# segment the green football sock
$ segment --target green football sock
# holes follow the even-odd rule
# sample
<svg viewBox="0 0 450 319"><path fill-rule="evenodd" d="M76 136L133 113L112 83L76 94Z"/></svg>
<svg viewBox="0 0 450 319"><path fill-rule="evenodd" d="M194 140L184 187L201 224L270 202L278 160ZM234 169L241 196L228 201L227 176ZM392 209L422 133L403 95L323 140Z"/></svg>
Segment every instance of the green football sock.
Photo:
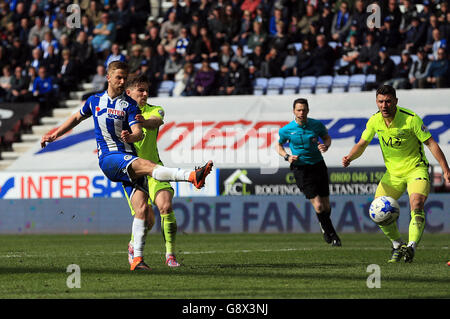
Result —
<svg viewBox="0 0 450 319"><path fill-rule="evenodd" d="M417 209L412 211L411 212L411 220L409 226L409 244L411 244L415 247L420 241L425 227L425 212L422 210Z"/></svg>
<svg viewBox="0 0 450 319"><path fill-rule="evenodd" d="M397 241L401 241L401 236L397 226L397 222L395 221L388 225L379 225L380 228L383 232L388 238L392 242Z"/></svg>
<svg viewBox="0 0 450 319"><path fill-rule="evenodd" d="M161 215L161 231L165 242L166 250L166 254L173 254L174 252L175 246L175 242L177 230L177 224L175 215L173 211L171 213L167 214Z"/></svg>

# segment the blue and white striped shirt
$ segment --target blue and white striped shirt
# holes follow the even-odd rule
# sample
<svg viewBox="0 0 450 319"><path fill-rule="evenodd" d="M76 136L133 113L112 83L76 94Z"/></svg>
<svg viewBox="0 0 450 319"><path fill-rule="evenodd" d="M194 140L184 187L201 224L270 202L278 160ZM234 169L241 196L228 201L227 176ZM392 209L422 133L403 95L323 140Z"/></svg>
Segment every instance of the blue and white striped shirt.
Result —
<svg viewBox="0 0 450 319"><path fill-rule="evenodd" d="M111 152L124 152L136 155L136 151L132 143L126 143L121 138L121 134L122 130L126 130L130 131L131 126L139 122L134 119L136 115L141 113L135 101L124 93L111 100L106 91L95 94L89 97L82 108L80 110L80 114L84 117L88 117L93 116L95 133L99 158Z"/></svg>

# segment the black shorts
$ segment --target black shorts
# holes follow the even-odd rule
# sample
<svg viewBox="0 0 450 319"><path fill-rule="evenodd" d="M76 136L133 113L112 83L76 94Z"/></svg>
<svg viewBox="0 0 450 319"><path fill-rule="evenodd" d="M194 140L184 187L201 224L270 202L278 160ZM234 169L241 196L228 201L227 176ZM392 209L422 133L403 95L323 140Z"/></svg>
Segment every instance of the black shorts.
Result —
<svg viewBox="0 0 450 319"><path fill-rule="evenodd" d="M298 166L291 164L291 169L293 173L296 180L296 183L300 190L304 194L307 199L312 199L318 195L321 197L329 197L329 181L327 167L323 160L315 164Z"/></svg>

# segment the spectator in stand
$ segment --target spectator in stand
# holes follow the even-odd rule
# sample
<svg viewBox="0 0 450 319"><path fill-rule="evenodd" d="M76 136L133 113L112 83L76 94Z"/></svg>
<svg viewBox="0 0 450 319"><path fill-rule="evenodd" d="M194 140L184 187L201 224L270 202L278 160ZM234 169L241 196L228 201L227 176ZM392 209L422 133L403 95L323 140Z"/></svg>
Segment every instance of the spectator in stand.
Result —
<svg viewBox="0 0 450 319"><path fill-rule="evenodd" d="M249 56L249 67L250 77L256 78L258 77L262 77L262 66L265 60L263 49L261 45L257 45Z"/></svg>
<svg viewBox="0 0 450 319"><path fill-rule="evenodd" d="M108 12L103 12L101 16L101 22L97 24L93 31L94 36L92 41L92 45L96 53L104 53L109 51L115 39L115 23L111 21Z"/></svg>
<svg viewBox="0 0 450 319"><path fill-rule="evenodd" d="M228 40L230 39L226 39L226 30L227 26L223 23L221 9L218 7L214 7L210 12L210 13L207 19L207 25L208 31L215 40L219 45L223 43Z"/></svg>
<svg viewBox="0 0 450 319"><path fill-rule="evenodd" d="M143 58L142 53L142 46L139 44L135 44L131 49L128 60L129 70L129 74L132 75L136 75L139 71Z"/></svg>
<svg viewBox="0 0 450 319"><path fill-rule="evenodd" d="M176 43L175 47L176 51L183 59L184 60L187 53L187 49L190 43L190 39L188 33L188 29L187 27L183 27L180 31L180 35L177 40Z"/></svg>
<svg viewBox="0 0 450 319"><path fill-rule="evenodd" d="M440 48L446 48L447 46L446 40L442 37L440 32L439 29L435 28L437 29L433 29L433 42L431 48L431 53L434 60L436 60L440 57L438 57L438 52Z"/></svg>
<svg viewBox="0 0 450 319"><path fill-rule="evenodd" d="M14 37L12 45L9 49L8 57L10 62L13 67L20 66L24 66L26 62L28 54L29 54L29 49L25 44L21 42L19 37Z"/></svg>
<svg viewBox="0 0 450 319"><path fill-rule="evenodd" d="M286 35L285 32L285 25L283 21L278 21L276 25L276 27L277 33L270 38L269 41L268 45L272 48L272 47L276 48L279 53L283 55L283 59L284 57L289 40Z"/></svg>
<svg viewBox="0 0 450 319"><path fill-rule="evenodd" d="M331 5L327 2L328 3L324 3L318 23L318 33L323 33L326 37L327 41L333 41L331 33L332 25L334 16L331 10L332 10Z"/></svg>
<svg viewBox="0 0 450 319"><path fill-rule="evenodd" d="M358 58L360 53L361 47L358 42L358 38L357 35L351 35L348 41L345 42L343 47L341 56L340 67L338 70L338 74L352 75L357 73L358 68L357 65Z"/></svg>
<svg viewBox="0 0 450 319"><path fill-rule="evenodd" d="M207 20L212 4L209 0L200 0L200 3L199 3L197 12L200 26L203 26L207 24Z"/></svg>
<svg viewBox="0 0 450 319"><path fill-rule="evenodd" d="M310 44L310 40L306 37L302 42L302 46L298 53L298 57L297 61L298 61L296 68L294 70L294 74L300 77L306 76L310 76L315 74L314 59L313 54L313 50Z"/></svg>
<svg viewBox="0 0 450 319"><path fill-rule="evenodd" d="M448 10L448 5L447 1L440 1L440 4L439 11L437 11L438 21L441 23L445 23L446 19L446 16L449 11Z"/></svg>
<svg viewBox="0 0 450 319"><path fill-rule="evenodd" d="M171 0L172 5L168 8L164 16L163 21L167 21L169 19L169 15L170 13L175 12L176 20L179 21L183 21L184 17L183 7L180 4L178 0Z"/></svg>
<svg viewBox="0 0 450 319"><path fill-rule="evenodd" d="M24 102L29 101L31 97L28 89L30 84L30 81L28 77L22 73L23 71L22 66L16 66L10 82L11 86L7 96L7 101L14 103L19 102Z"/></svg>
<svg viewBox="0 0 450 319"><path fill-rule="evenodd" d="M379 40L380 45L386 47L390 54L396 55L400 52L402 44L402 37L400 33L397 29L392 28L392 16L387 16L384 20L383 29L380 33L380 42ZM408 34L413 35L409 31L406 35L408 39Z"/></svg>
<svg viewBox="0 0 450 319"><path fill-rule="evenodd" d="M176 83L173 92L173 97L184 96L191 96L195 95L196 91L195 86L195 69L192 63L187 62L184 66L176 75L175 78Z"/></svg>
<svg viewBox="0 0 450 319"><path fill-rule="evenodd" d="M333 75L334 66L335 62L335 55L334 51L327 42L325 35L321 34L316 37L316 41L317 45L313 51L313 55L314 59L313 60L315 71L315 76L328 75Z"/></svg>
<svg viewBox="0 0 450 319"><path fill-rule="evenodd" d="M33 66L37 71L42 64L43 66L42 52L40 48L34 48L32 51L31 61L29 61L29 65Z"/></svg>
<svg viewBox="0 0 450 319"><path fill-rule="evenodd" d="M369 15L366 11L366 7L364 3L364 0L355 0L352 15L352 21L356 21L357 28L359 33L363 35L366 31L367 27L367 19ZM363 40L361 38L357 40L359 41Z"/></svg>
<svg viewBox="0 0 450 319"><path fill-rule="evenodd" d="M106 70L103 64L99 64L96 68L96 73L93 77L91 81L92 87L92 91L82 96L82 102L86 101L88 97L94 94L104 92L107 88Z"/></svg>
<svg viewBox="0 0 450 319"><path fill-rule="evenodd" d="M62 53L62 59L57 76L56 81L59 87L59 93L62 99L69 99L70 93L73 90L78 86L78 70L77 65L74 59L72 58L69 50L65 49Z"/></svg>
<svg viewBox="0 0 450 319"><path fill-rule="evenodd" d="M281 69L282 65L284 61L284 58L278 51L275 47L271 47L268 52L265 56L265 60L262 64L261 66L261 70L262 76L267 78L274 77L278 77L283 76Z"/></svg>
<svg viewBox="0 0 450 319"><path fill-rule="evenodd" d="M299 20L297 15L291 15L289 23L287 27L286 36L287 34L288 42L291 43L297 43L301 42L302 38L300 31L299 25L298 24Z"/></svg>
<svg viewBox="0 0 450 319"><path fill-rule="evenodd" d="M34 20L34 25L30 30L28 36L28 44L31 46L35 45L34 44L33 36L38 36L39 40L39 42L43 40L46 32L51 31L49 27L45 25L41 16L36 16Z"/></svg>
<svg viewBox="0 0 450 319"><path fill-rule="evenodd" d="M253 24L252 15L250 11L246 10L243 14L240 25L240 29L239 31L233 39L233 43L243 46L247 44L248 40L249 37L252 32L252 26Z"/></svg>
<svg viewBox="0 0 450 319"><path fill-rule="evenodd" d="M59 54L59 45L58 41L54 39L53 34L51 30L50 30L46 32L45 31L44 38L40 43L39 47L41 48L44 60L46 58L48 54L48 50L47 50L50 45L54 48L54 52L55 54Z"/></svg>
<svg viewBox="0 0 450 319"><path fill-rule="evenodd" d="M398 1L396 0L388 0L388 4L387 9L382 8L381 11L384 15L384 17L389 16L391 16L392 20L392 28L400 31L400 27L402 19L402 13L398 5Z"/></svg>
<svg viewBox="0 0 450 319"><path fill-rule="evenodd" d="M417 10L415 4L412 3L411 0L403 0L403 4L402 21L400 25L400 33L402 34L406 33L411 26L412 21L413 17L419 19Z"/></svg>
<svg viewBox="0 0 450 319"><path fill-rule="evenodd" d="M228 81L226 87L226 95L242 95L251 93L251 83L249 79L248 69L240 64L238 60L235 57L230 61L230 65L228 75Z"/></svg>
<svg viewBox="0 0 450 319"><path fill-rule="evenodd" d="M433 30L435 29L439 29L440 25L435 14L431 14L428 21L425 22L426 28L426 40L425 47L426 51L430 50L432 46L434 41L433 36Z"/></svg>
<svg viewBox="0 0 450 319"><path fill-rule="evenodd" d="M54 81L47 73L45 66L40 66L38 69L38 73L36 78L34 80L32 89L32 93L35 99L39 102L42 115L49 115L53 108L57 107L57 100L56 98L57 92L55 92Z"/></svg>
<svg viewBox="0 0 450 319"><path fill-rule="evenodd" d="M267 39L267 33L262 29L262 25L259 21L254 21L253 24L253 29L251 33L248 38L247 46L249 50L253 51L254 50L256 46L261 45L259 46L264 47L266 43Z"/></svg>
<svg viewBox="0 0 450 319"><path fill-rule="evenodd" d="M339 11L335 13L333 17L333 21L331 27L331 34L333 41L340 43L344 42L346 38L352 22L351 14L348 7L348 4L345 0L340 3Z"/></svg>
<svg viewBox="0 0 450 319"><path fill-rule="evenodd" d="M201 49L201 38L199 32L199 26L196 24L191 24L190 29L190 41L188 46L187 49L185 60L186 62L197 63L201 61L201 55L200 57Z"/></svg>
<svg viewBox="0 0 450 319"><path fill-rule="evenodd" d="M184 6L182 7L183 13L183 19L182 21L183 25L188 26L190 26L193 21L192 17L195 12L197 12L198 3L197 1L189 0L185 0L184 2Z"/></svg>
<svg viewBox="0 0 450 319"><path fill-rule="evenodd" d="M123 45L128 41L129 37L130 29L132 22L131 17L131 13L127 6L129 4L124 0L116 0L116 9L111 12L111 17L115 24L115 32L116 36L115 41L121 45Z"/></svg>
<svg viewBox="0 0 450 319"><path fill-rule="evenodd" d="M283 73L283 77L293 76L294 74L294 70L297 65L298 61L298 57L294 44L289 44L287 47L288 53L285 58L282 66L281 69Z"/></svg>
<svg viewBox="0 0 450 319"><path fill-rule="evenodd" d="M156 47L161 43L161 38L159 35L159 31L158 27L154 26L153 26L149 29L148 36L145 37L145 44L153 49L153 51L156 51Z"/></svg>
<svg viewBox="0 0 450 319"><path fill-rule="evenodd" d="M205 27L201 27L200 29L200 33L201 41L199 49L200 51L200 55L203 60L216 61L217 61L218 51L217 49L218 45L214 38L211 36L207 28Z"/></svg>
<svg viewBox="0 0 450 319"><path fill-rule="evenodd" d="M392 79L395 68L395 64L390 57L385 47L381 47L379 51L379 55L377 60L375 60L373 67L373 71L375 72L376 78L376 87L377 87L383 84L388 80Z"/></svg>
<svg viewBox="0 0 450 319"><path fill-rule="evenodd" d="M129 7L131 14L131 18L132 24L138 34L145 33L145 28L148 18L149 17L151 12L151 8L150 1L129 0Z"/></svg>
<svg viewBox="0 0 450 319"><path fill-rule="evenodd" d="M315 21L319 21L320 17L319 13L317 13L315 7L311 4L310 3L306 5L306 14L301 17L298 23L300 30L301 35L304 36L309 33L310 27L311 24Z"/></svg>
<svg viewBox="0 0 450 319"><path fill-rule="evenodd" d="M220 66L224 65L228 67L229 63L234 55L233 51L229 43L225 42L221 47L221 48L220 52L218 56L218 60L219 66Z"/></svg>
<svg viewBox="0 0 450 319"><path fill-rule="evenodd" d="M228 90L229 74L230 69L229 65L225 65L221 64L219 68L219 72L217 73L216 80L217 91L216 94L219 95L228 95L228 93L227 88Z"/></svg>
<svg viewBox="0 0 450 319"><path fill-rule="evenodd" d="M194 84L196 89L196 95L200 96L204 96L211 95L215 82L215 72L210 66L208 60L204 59L202 62L200 69L196 72Z"/></svg>
<svg viewBox="0 0 450 319"><path fill-rule="evenodd" d="M162 39L160 44L163 46L167 54L169 54L174 51L175 51L176 47L177 39L173 30L169 29L166 34L166 35L167 36Z"/></svg>
<svg viewBox="0 0 450 319"><path fill-rule="evenodd" d="M164 48L162 44L158 44L156 51L156 54L151 58L150 63L150 69L153 74L151 78L151 80L150 87L155 89L154 92L155 91L160 82L163 81L164 77L164 69L168 55Z"/></svg>
<svg viewBox="0 0 450 319"><path fill-rule="evenodd" d="M105 62L105 66L107 70L109 64L114 61L119 61L124 62L126 61L126 57L120 51L120 47L118 43L113 43L111 47L111 51L107 58Z"/></svg>
<svg viewBox="0 0 450 319"><path fill-rule="evenodd" d="M375 41L373 33L367 33L366 38L366 43L362 46L359 57L357 62L358 72L359 73L361 72L365 74L369 74L372 70L371 66L373 65L378 58L378 55L380 50L380 46Z"/></svg>
<svg viewBox="0 0 450 319"><path fill-rule="evenodd" d="M416 53L417 49L425 44L426 36L426 25L420 22L420 20L417 16L413 16L411 20L410 26L405 33L405 43L404 48L412 53Z"/></svg>
<svg viewBox="0 0 450 319"><path fill-rule="evenodd" d="M447 88L449 83L448 83L450 75L449 61L446 50L443 48L439 48L437 54L438 58L430 62L427 72L427 77L426 81L428 86L434 88Z"/></svg>
<svg viewBox="0 0 450 319"><path fill-rule="evenodd" d="M73 44L73 50L77 53L73 55L80 71L79 73L81 81L85 81L89 79L89 78L94 72L95 67L96 69L97 62L94 55L94 50L88 38L88 34L84 31L80 31L77 36L76 40Z"/></svg>
<svg viewBox="0 0 450 319"><path fill-rule="evenodd" d="M59 72L60 60L61 60L60 55L55 54L55 51L52 45L51 45L47 47L48 53L47 57L43 59L42 64L46 66L47 70L47 73L54 78L56 77L58 72Z"/></svg>
<svg viewBox="0 0 450 319"><path fill-rule="evenodd" d="M182 22L178 21L176 16L176 12L172 11L173 12L170 12L168 16L168 20L162 23L161 26L159 33L159 37L162 39L166 37L168 30L173 30L174 34L176 38L179 36L180 31L182 27Z"/></svg>
<svg viewBox="0 0 450 319"><path fill-rule="evenodd" d="M450 43L450 12L447 12L446 17L446 22L441 25L439 29L440 29L440 32L445 39L447 44Z"/></svg>
<svg viewBox="0 0 450 319"><path fill-rule="evenodd" d="M424 1L422 1L423 6L422 11L421 10L418 14L418 16L423 24L428 22L431 15L432 15L431 4L430 6L430 1L426 0Z"/></svg>
<svg viewBox="0 0 450 319"><path fill-rule="evenodd" d="M400 63L395 66L393 74L391 79L384 83L390 85L397 89L410 89L411 87L409 80L409 75L412 65L412 60L410 54L408 50L403 50Z"/></svg>
<svg viewBox="0 0 450 319"><path fill-rule="evenodd" d="M409 80L412 88L422 88L420 89L426 88L427 83L426 78L427 74L427 70L429 62L427 55L423 47L418 49L417 54L417 60L413 62L410 71L409 76Z"/></svg>
<svg viewBox="0 0 450 319"><path fill-rule="evenodd" d="M89 2L89 6L86 10L86 13L85 13L88 17L94 27L95 26L102 22L102 10L99 3L96 2L98 1L92 0Z"/></svg>
<svg viewBox="0 0 450 319"><path fill-rule="evenodd" d="M237 45L236 50L234 57L231 59L235 59L239 64L245 68L248 68L248 64L249 58L244 53L243 47L242 46L238 46Z"/></svg>
<svg viewBox="0 0 450 319"><path fill-rule="evenodd" d="M94 27L92 23L87 15L83 15L81 18L81 27L79 31L77 32L85 32L87 37L89 41L92 41L94 35L93 33Z"/></svg>
<svg viewBox="0 0 450 319"><path fill-rule="evenodd" d="M7 99L8 92L10 91L11 87L11 82L12 78L11 69L10 65L4 65L2 69L3 72L1 77L0 78L0 101L3 102Z"/></svg>
<svg viewBox="0 0 450 319"><path fill-rule="evenodd" d="M241 16L238 15L238 10L235 10L231 4L226 4L223 10L222 19L223 24L225 27L225 36L224 41L230 43L237 43L239 35L239 30L241 26Z"/></svg>
<svg viewBox="0 0 450 319"><path fill-rule="evenodd" d="M278 22L283 22L285 26L287 21L286 21L283 15L283 8L278 5L275 5L274 11L269 20L269 34L270 36L274 36L278 33L277 26Z"/></svg>
<svg viewBox="0 0 450 319"><path fill-rule="evenodd" d="M179 55L173 50L169 55L165 62L163 80L168 80L173 81L175 80L175 76L183 67L182 61Z"/></svg>

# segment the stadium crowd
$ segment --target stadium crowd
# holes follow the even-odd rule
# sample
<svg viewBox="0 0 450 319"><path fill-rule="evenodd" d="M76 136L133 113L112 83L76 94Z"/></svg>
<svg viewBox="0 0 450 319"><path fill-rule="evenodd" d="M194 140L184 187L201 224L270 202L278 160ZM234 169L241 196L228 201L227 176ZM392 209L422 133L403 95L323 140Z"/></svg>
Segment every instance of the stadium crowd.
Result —
<svg viewBox="0 0 450 319"><path fill-rule="evenodd" d="M449 72L448 44L450 40L450 14L447 1L432 0L428 1L400 0L376 1L352 0L345 1L321 0L217 0L196 0L172 1L169 8L159 16L151 12L150 1L128 0L77 1L69 0L0 0L0 65L2 72L0 80L0 100L10 102L38 100L48 109L57 106L58 101L69 97L70 92L79 88L80 83L88 81L94 83L94 91L104 90L107 65L116 59L129 62L131 74L146 74L152 82L150 96L157 96L159 84L165 80L175 81L174 96L188 96L252 94L254 78L262 77L314 76L344 74L376 74L375 87L386 82L397 88L437 88L448 87ZM368 26L367 5L376 4L381 8L381 14L372 27ZM79 26L68 8L73 2L81 8Z"/></svg>

